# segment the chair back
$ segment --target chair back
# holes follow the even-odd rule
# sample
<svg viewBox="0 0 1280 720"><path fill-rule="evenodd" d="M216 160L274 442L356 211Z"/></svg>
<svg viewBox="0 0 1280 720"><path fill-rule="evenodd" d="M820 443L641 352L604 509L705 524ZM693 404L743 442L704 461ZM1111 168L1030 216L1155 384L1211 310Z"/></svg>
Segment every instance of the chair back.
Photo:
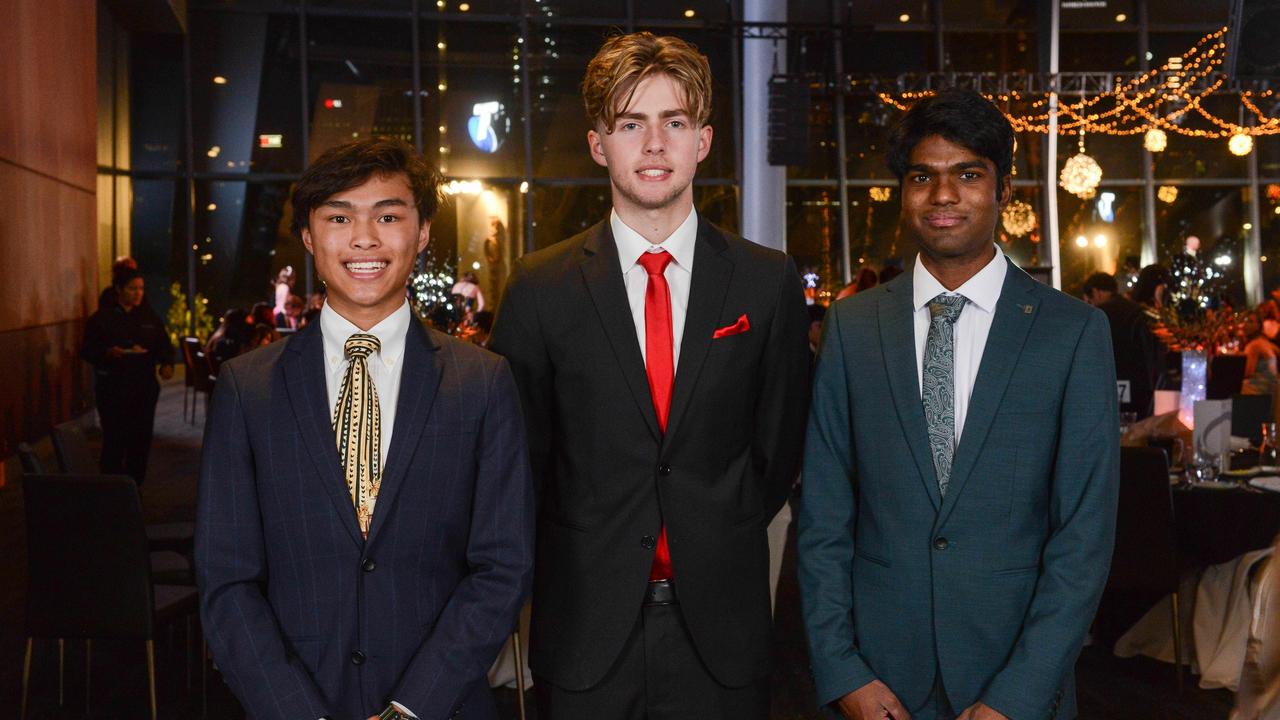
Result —
<svg viewBox="0 0 1280 720"><path fill-rule="evenodd" d="M29 475L38 475L44 473L43 464L34 448L29 444L24 442L20 442L17 447L18 454L24 474Z"/></svg>
<svg viewBox="0 0 1280 720"><path fill-rule="evenodd" d="M1246 654L1236 699L1236 706L1231 716L1232 720L1263 720L1280 717L1280 535L1272 545L1272 552L1255 579L1256 584L1252 600L1252 616Z"/></svg>
<svg viewBox="0 0 1280 720"><path fill-rule="evenodd" d="M195 384L196 370L196 365L195 360L197 353L202 353L201 342L195 337L188 336L181 339L181 349L184 365L184 383L186 387L191 387Z"/></svg>
<svg viewBox="0 0 1280 720"><path fill-rule="evenodd" d="M1097 632L1100 641L1110 645L1161 598L1177 590L1179 580L1173 502L1165 453L1158 448L1140 447L1121 447L1120 483L1115 546L1108 580L1098 614Z"/></svg>
<svg viewBox="0 0 1280 720"><path fill-rule="evenodd" d="M68 474L91 475L99 472L99 466L93 455L86 437L81 427L72 420L55 426L52 433L52 439L55 451L62 473Z"/></svg>
<svg viewBox="0 0 1280 720"><path fill-rule="evenodd" d="M1272 397L1267 395L1234 395L1232 399L1231 435L1248 438L1255 447L1261 444L1262 437L1262 424L1273 421Z"/></svg>
<svg viewBox="0 0 1280 720"><path fill-rule="evenodd" d="M30 475L23 479L28 564L27 635L42 638L100 638L151 639L154 600L150 574L148 549L137 485L126 475Z"/></svg>
<svg viewBox="0 0 1280 720"><path fill-rule="evenodd" d="M183 352L186 374L186 385L195 388L200 392L211 392L215 374L212 363L204 351L199 339L194 337L185 337L183 341Z"/></svg>

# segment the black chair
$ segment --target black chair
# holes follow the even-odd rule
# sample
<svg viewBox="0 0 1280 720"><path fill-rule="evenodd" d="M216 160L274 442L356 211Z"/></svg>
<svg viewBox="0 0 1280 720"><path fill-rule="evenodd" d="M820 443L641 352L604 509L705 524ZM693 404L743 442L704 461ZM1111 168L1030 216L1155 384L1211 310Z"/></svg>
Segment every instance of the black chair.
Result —
<svg viewBox="0 0 1280 720"><path fill-rule="evenodd" d="M64 474L87 475L98 475L99 469L86 437L80 426L74 422L68 422L55 426L52 435L55 451ZM152 551L174 551L190 557L193 551L194 523L188 522L174 522L172 523L154 523L146 526L146 533Z"/></svg>
<svg viewBox="0 0 1280 720"><path fill-rule="evenodd" d="M1096 638L1108 647L1165 595L1172 597L1171 627L1175 651L1175 668L1178 690L1182 690L1182 631L1179 613L1179 566L1177 556L1173 501L1165 452L1157 448L1125 448L1121 449L1120 486L1115 547L1108 581L1104 591L1095 626Z"/></svg>
<svg viewBox="0 0 1280 720"><path fill-rule="evenodd" d="M43 463L35 449L29 444L24 442L20 442L17 447L18 454L23 471L25 475L44 474Z"/></svg>
<svg viewBox="0 0 1280 720"><path fill-rule="evenodd" d="M55 426L52 432L52 440L58 462L63 474L93 475L99 472L99 465L94 457L86 437L80 425L74 421L68 421Z"/></svg>
<svg viewBox="0 0 1280 720"><path fill-rule="evenodd" d="M183 337L182 342L182 351L185 371L184 406L184 417L187 412L187 390L191 391L192 397L189 422L194 424L199 396L204 394L206 411L216 378L212 364L203 349L201 341L195 337Z"/></svg>
<svg viewBox="0 0 1280 720"><path fill-rule="evenodd" d="M156 627L196 614L198 605L196 588L152 584L148 550L137 488L131 478L124 476L39 475L23 478L28 560L28 585L25 652L20 718L26 715L34 639L58 639L60 655L66 638L85 639L87 658L94 638L141 640L145 642L151 716L155 720L157 714L154 639ZM86 703L89 696L89 668L86 664Z"/></svg>
<svg viewBox="0 0 1280 720"><path fill-rule="evenodd" d="M1261 445L1262 435L1262 424L1274 421L1271 395L1247 395L1237 394L1232 397L1232 404L1231 435L1248 438L1255 447Z"/></svg>

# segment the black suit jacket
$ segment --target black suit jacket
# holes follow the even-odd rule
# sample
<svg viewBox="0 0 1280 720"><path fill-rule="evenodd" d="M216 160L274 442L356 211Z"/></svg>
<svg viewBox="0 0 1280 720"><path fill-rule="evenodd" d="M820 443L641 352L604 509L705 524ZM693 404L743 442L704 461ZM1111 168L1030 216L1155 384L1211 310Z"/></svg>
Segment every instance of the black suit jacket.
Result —
<svg viewBox="0 0 1280 720"><path fill-rule="evenodd" d="M396 699L422 718L497 717L484 675L508 634L528 588L532 563L532 496L518 396L504 359L411 322L407 339L395 422L377 505L367 541L362 538L340 467L325 383L321 330L318 321L290 338L228 361L221 370L206 432L198 504L196 555L203 624L215 662L252 718L363 720Z"/></svg>
<svg viewBox="0 0 1280 720"><path fill-rule="evenodd" d="M614 242L608 222L518 261L508 284L489 346L509 358L523 399L539 506L531 659L533 670L564 689L585 689L599 682L620 652L638 616L654 552L652 543L665 522L681 609L699 653L713 675L726 686L743 686L769 672L771 645L766 526L785 501L798 464L808 403L807 319L799 276L789 257L730 235L703 219L698 228L688 308L666 434L660 433ZM751 329L714 340L715 330L733 325L744 314Z"/></svg>

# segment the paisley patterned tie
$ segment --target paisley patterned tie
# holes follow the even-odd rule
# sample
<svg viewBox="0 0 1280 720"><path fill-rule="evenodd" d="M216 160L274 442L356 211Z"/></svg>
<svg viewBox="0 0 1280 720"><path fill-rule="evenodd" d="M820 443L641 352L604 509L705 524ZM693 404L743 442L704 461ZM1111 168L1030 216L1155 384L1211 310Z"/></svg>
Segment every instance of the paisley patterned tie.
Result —
<svg viewBox="0 0 1280 720"><path fill-rule="evenodd" d="M954 379L955 352L953 332L954 325L968 299L962 296L940 294L929 302L930 324L925 345L923 365L922 398L929 438L940 494L945 496L950 477L951 466L955 448Z"/></svg>
<svg viewBox="0 0 1280 720"><path fill-rule="evenodd" d="M380 455L380 409L376 389L371 379L367 362L369 355L380 349L380 341L372 334L355 333L345 341L345 353L349 360L335 409L333 422L338 450L342 461L345 479L356 511L358 523L362 533L367 537L380 485L381 460Z"/></svg>

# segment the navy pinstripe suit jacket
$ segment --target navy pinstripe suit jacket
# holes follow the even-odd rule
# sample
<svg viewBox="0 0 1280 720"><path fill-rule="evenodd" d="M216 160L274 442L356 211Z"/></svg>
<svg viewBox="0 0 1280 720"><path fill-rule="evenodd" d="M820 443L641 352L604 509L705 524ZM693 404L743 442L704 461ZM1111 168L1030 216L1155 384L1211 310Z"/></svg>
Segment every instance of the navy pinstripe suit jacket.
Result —
<svg viewBox="0 0 1280 720"><path fill-rule="evenodd" d="M362 539L340 467L328 405L319 322L290 338L232 360L222 367L205 436L198 505L196 559L203 622L213 656L230 687L253 718L363 720L396 699L422 718L495 718L495 711L484 676L511 628L531 581L534 511L523 422L517 393L505 359L411 322L393 434L368 540Z"/></svg>

